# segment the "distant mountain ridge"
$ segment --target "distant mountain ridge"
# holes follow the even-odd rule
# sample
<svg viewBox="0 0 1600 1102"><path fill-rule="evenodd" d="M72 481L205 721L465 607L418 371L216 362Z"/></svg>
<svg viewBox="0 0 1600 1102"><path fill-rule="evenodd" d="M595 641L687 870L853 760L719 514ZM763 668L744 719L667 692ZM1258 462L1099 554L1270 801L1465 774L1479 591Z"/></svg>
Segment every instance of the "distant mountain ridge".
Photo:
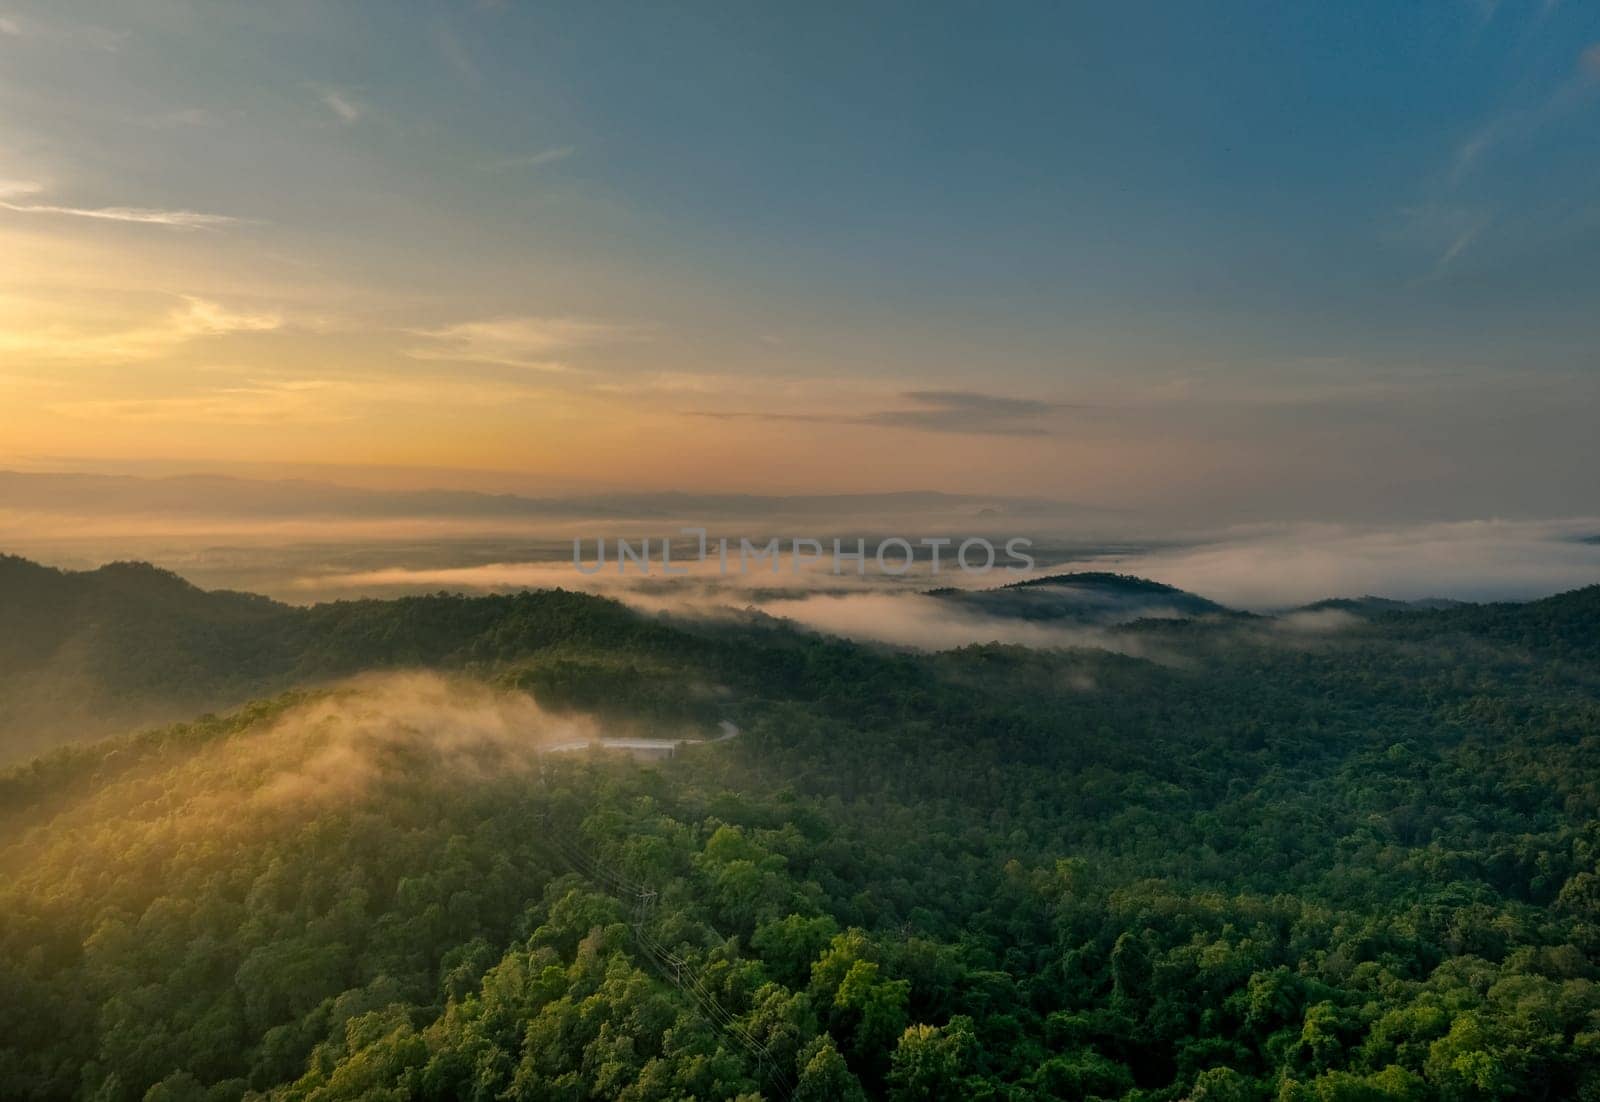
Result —
<svg viewBox="0 0 1600 1102"><path fill-rule="evenodd" d="M1374 615L1395 612L1431 611L1459 607L1469 602L1443 598L1427 598L1412 600L1400 600L1366 595L1358 598L1328 598L1298 607L1290 611L1313 612L1332 610L1341 611L1359 615Z"/></svg>
<svg viewBox="0 0 1600 1102"><path fill-rule="evenodd" d="M1248 616L1207 599L1173 586L1140 577L1109 572L1089 571L1049 575L982 590L944 588L929 592L967 610L988 615L1035 621L1072 621L1102 624L1154 617Z"/></svg>
<svg viewBox="0 0 1600 1102"><path fill-rule="evenodd" d="M535 649L570 639L628 638L644 621L613 601L557 590L499 598L415 598L338 602L308 608L281 604L263 596L226 590L202 590L173 573L146 563L116 562L87 572L60 570L13 556L0 556L0 759L29 755L57 743L104 735L136 726L187 718L296 685L315 683L365 670L440 664L462 666L480 655Z"/></svg>
<svg viewBox="0 0 1600 1102"><path fill-rule="evenodd" d="M794 495L701 494L673 491L544 497L462 490L376 490L303 479L265 480L216 475L182 475L153 478L125 475L0 471L0 509L115 515L141 514L240 517L330 516L351 519L396 517L563 518L609 518L634 520L721 519L752 515L829 515L952 511L991 519L1083 508L1036 498L951 494L935 491Z"/></svg>
<svg viewBox="0 0 1600 1102"><path fill-rule="evenodd" d="M443 595L345 601L301 607L231 590L202 590L170 571L140 562L115 562L86 572L62 570L0 554L0 760L28 756L54 745L186 718L295 686L314 684L368 670L420 667L487 669L511 659L575 646L598 654L643 639L667 654L682 650L694 636L682 624L640 614L613 600L556 589L477 597ZM1233 626L1272 622L1149 579L1099 572L1047 576L984 591L942 590L931 593L955 610L1001 618L1101 625L1138 622L1159 631L1164 620L1183 620L1192 630L1228 632ZM1599 585L1524 604L1468 604L1389 615L1380 600L1366 630L1397 638L1428 639L1444 634L1474 636L1529 653L1586 661L1600 658L1600 589Z"/></svg>

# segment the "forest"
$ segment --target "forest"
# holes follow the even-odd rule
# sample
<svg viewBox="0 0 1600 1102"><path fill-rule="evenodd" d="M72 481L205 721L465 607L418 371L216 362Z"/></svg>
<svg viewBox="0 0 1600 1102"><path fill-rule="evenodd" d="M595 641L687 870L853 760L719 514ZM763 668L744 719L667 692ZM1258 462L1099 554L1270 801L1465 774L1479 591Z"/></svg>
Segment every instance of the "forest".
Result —
<svg viewBox="0 0 1600 1102"><path fill-rule="evenodd" d="M983 645L930 653L849 642L760 616L689 620L562 590L287 606L242 594L205 593L142 564L76 575L3 559L0 733L25 730L0 781L0 1093L6 1099L215 1100L1121 1099L1135 1102L1600 1099L1600 585L1529 603L1421 607L1347 600L1275 617L1238 614L1185 594L1182 615L1137 616L1108 628L1114 648ZM646 762L604 751L541 752L577 732L700 738L728 719L740 735ZM102 738L94 713L130 699L185 718ZM1012 591L1021 617L1058 616L1035 583ZM1154 583L1094 576L1096 616L1117 586L1149 598ZM86 724L39 725L54 700Z"/></svg>

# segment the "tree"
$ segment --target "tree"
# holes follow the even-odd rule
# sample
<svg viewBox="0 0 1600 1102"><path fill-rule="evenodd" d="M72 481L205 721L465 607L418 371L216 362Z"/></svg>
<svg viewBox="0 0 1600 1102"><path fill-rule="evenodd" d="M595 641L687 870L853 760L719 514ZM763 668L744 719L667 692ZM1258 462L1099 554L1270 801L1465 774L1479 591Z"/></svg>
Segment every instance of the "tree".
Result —
<svg viewBox="0 0 1600 1102"><path fill-rule="evenodd" d="M793 1097L796 1102L865 1102L866 1096L859 1081L835 1047L831 1038L825 1035L817 1039L808 1051Z"/></svg>
<svg viewBox="0 0 1600 1102"><path fill-rule="evenodd" d="M842 1012L852 1039L851 1050L862 1061L876 1064L881 1056L886 1053L905 1024L905 1008L910 986L907 981L882 979L876 962L856 961L843 979L834 1000L834 1007Z"/></svg>
<svg viewBox="0 0 1600 1102"><path fill-rule="evenodd" d="M961 1080L970 1073L978 1050L978 1041L970 1018L958 1015L943 1027L920 1024L911 1025L903 1032L892 1056L889 1077L892 1098L906 1102L937 1102L962 1099Z"/></svg>

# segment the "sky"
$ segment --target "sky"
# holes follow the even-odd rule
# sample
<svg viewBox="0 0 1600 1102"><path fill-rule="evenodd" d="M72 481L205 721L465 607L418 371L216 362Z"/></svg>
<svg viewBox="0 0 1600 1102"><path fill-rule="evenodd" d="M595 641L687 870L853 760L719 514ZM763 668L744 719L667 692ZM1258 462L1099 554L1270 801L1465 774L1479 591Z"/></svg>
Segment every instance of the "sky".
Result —
<svg viewBox="0 0 1600 1102"><path fill-rule="evenodd" d="M310 473L361 486L593 491L871 492L918 489L1018 495L1222 522L1596 516L1600 394L1600 7L1568 0L1434 3L814 4L31 2L0 0L0 466L33 471Z"/></svg>

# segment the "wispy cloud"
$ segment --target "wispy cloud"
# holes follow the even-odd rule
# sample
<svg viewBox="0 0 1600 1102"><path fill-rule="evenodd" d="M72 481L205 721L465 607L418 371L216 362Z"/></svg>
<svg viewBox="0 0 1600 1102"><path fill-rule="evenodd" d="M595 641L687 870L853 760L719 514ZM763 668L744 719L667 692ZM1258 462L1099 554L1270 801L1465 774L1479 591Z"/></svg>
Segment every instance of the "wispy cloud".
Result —
<svg viewBox="0 0 1600 1102"><path fill-rule="evenodd" d="M1040 435L1047 431L1037 423L1039 419L1062 408L1062 404L1038 399L1009 397L964 390L914 390L903 393L902 398L913 404L912 408L882 411L867 416L869 423L931 431L995 433L1011 435Z"/></svg>
<svg viewBox="0 0 1600 1102"><path fill-rule="evenodd" d="M1477 165L1486 152L1502 139L1514 117L1510 115L1502 115L1491 119L1465 138L1456 147L1451 170L1451 182L1456 185Z"/></svg>
<svg viewBox="0 0 1600 1102"><path fill-rule="evenodd" d="M1440 274L1445 270L1476 241L1488 224L1488 219L1485 217L1457 234L1439 258L1435 266L1435 274Z"/></svg>
<svg viewBox="0 0 1600 1102"><path fill-rule="evenodd" d="M25 200L43 192L43 186L32 182L0 181L0 209L27 214L65 216L117 222L157 225L180 229L209 229L240 222L236 217L181 209L165 209L127 206L79 207Z"/></svg>
<svg viewBox="0 0 1600 1102"><path fill-rule="evenodd" d="M275 314L251 313L230 310L214 302L194 296L184 295L185 307L172 315L172 321L177 332L185 336L216 335L238 332L257 332L274 330L282 327L282 318Z"/></svg>
<svg viewBox="0 0 1600 1102"><path fill-rule="evenodd" d="M1423 282L1441 277L1466 253L1473 247L1495 221L1489 211L1474 206L1428 203L1402 209L1403 224L1396 233L1397 239L1420 251L1425 251L1433 258L1430 270L1416 282Z"/></svg>
<svg viewBox="0 0 1600 1102"><path fill-rule="evenodd" d="M192 107L174 110L151 116L143 120L144 124L154 129L195 128L215 128L222 124L215 112L203 107Z"/></svg>
<svg viewBox="0 0 1600 1102"><path fill-rule="evenodd" d="M302 425L337 423L353 419L355 414L348 400L352 393L351 384L335 379L251 380L195 394L139 398L81 400L56 403L49 407L52 412L67 416L121 422L232 424L243 425L276 424L287 421Z"/></svg>
<svg viewBox="0 0 1600 1102"><path fill-rule="evenodd" d="M315 87L318 97L325 107L336 116L340 122L347 125L357 123L366 113L366 106L348 91L337 87L320 85Z"/></svg>
<svg viewBox="0 0 1600 1102"><path fill-rule="evenodd" d="M1600 41L1588 46L1580 55L1579 64L1580 75L1589 81L1600 80Z"/></svg>
<svg viewBox="0 0 1600 1102"><path fill-rule="evenodd" d="M1159 550L1070 565L1075 569L1110 569L1158 579L1235 607L1258 609L1280 608L1329 597L1354 597L1368 594L1406 600L1436 597L1475 600L1537 597L1593 583L1600 571L1600 544L1585 542L1600 522L1590 517L1557 521L1477 521L1388 526L1305 524L1256 526L1227 532L1200 546Z"/></svg>
<svg viewBox="0 0 1600 1102"><path fill-rule="evenodd" d="M576 152L573 146L562 146L549 148L524 155L508 157L491 162L484 167L494 170L537 167L562 161L572 156Z"/></svg>
<svg viewBox="0 0 1600 1102"><path fill-rule="evenodd" d="M822 422L973 435L1046 436L1051 430L1040 422L1054 412L1075 407L1066 403L961 390L918 389L902 392L899 396L908 406L857 414L807 413L803 412L690 410L690 415L724 419L749 419Z"/></svg>
<svg viewBox="0 0 1600 1102"><path fill-rule="evenodd" d="M335 370L313 376L254 368L217 365L187 372L178 378L128 378L129 392L106 397L84 395L78 388L48 388L40 393L39 406L57 415L92 421L211 425L324 425L357 422L371 417L375 408L424 410L433 415L445 408L460 410L503 409L536 396L536 390L513 382L469 379L449 375L403 380L371 372ZM32 380L23 379L21 383L40 389Z"/></svg>
<svg viewBox="0 0 1600 1102"><path fill-rule="evenodd" d="M39 314L26 302L0 300L0 352L18 359L37 362L119 363L157 358L192 340L239 333L264 332L281 328L282 320L277 314L237 311L205 298L181 296L181 304L156 321L113 328L91 329L68 323L37 320Z"/></svg>
<svg viewBox="0 0 1600 1102"><path fill-rule="evenodd" d="M1450 176L1452 185L1458 184L1497 148L1517 140L1526 140L1558 115L1587 101L1600 86L1600 41L1589 45L1580 52L1569 75L1541 99L1517 108L1508 108L1491 115L1456 146Z"/></svg>
<svg viewBox="0 0 1600 1102"><path fill-rule="evenodd" d="M32 16L22 17L12 14L0 15L0 37L32 39L70 47L106 52L116 52L131 36L131 32L94 25L41 20Z"/></svg>
<svg viewBox="0 0 1600 1102"><path fill-rule="evenodd" d="M461 79L465 83L475 88L482 84L482 75L470 51L454 32L447 26L442 26L436 32L435 39L442 57Z"/></svg>
<svg viewBox="0 0 1600 1102"><path fill-rule="evenodd" d="M567 365L550 358L555 353L613 338L624 332L620 327L587 319L564 317L509 317L459 323L431 329L411 330L412 335L424 339L425 343L406 349L406 354L417 359L484 363L549 371L569 370Z"/></svg>

